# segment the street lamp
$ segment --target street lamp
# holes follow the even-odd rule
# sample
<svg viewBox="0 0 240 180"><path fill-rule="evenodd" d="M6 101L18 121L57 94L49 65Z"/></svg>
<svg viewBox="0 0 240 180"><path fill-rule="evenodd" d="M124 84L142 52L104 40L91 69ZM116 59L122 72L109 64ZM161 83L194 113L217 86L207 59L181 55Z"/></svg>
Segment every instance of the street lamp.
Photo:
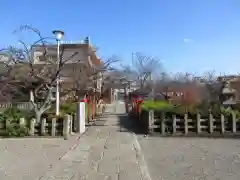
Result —
<svg viewBox="0 0 240 180"><path fill-rule="evenodd" d="M64 32L60 30L53 30L52 32L56 38L57 44L57 70L59 70L60 56L60 42L63 38L64 34ZM60 100L59 95L59 73L56 80L56 114L58 117L59 113Z"/></svg>

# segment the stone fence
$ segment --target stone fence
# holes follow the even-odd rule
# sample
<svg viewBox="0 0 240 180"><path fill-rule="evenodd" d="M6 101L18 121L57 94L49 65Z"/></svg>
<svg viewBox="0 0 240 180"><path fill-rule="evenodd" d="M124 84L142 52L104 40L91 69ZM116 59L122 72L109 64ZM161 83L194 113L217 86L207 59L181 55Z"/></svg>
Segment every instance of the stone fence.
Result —
<svg viewBox="0 0 240 180"><path fill-rule="evenodd" d="M200 114L198 114L194 117L189 118L187 113L183 117L179 117L175 115L170 116L166 116L164 112L155 112L152 110L149 111L143 111L136 115L135 113L134 117L139 123L143 131L147 134L147 133L158 132L162 135L180 135L199 134L197 135L205 134L212 135L217 133L225 135L229 135L230 134L235 135L240 134L240 119L237 119L235 114L233 114L229 117L225 117L222 113L217 119L210 113L208 117L202 118Z"/></svg>
<svg viewBox="0 0 240 180"><path fill-rule="evenodd" d="M7 132L10 131L23 130L23 129L27 130L27 133L23 136L30 136L34 137L39 136L49 136L53 137L56 136L58 137L63 135L64 139L68 139L68 136L73 132L80 133L84 133L82 132L85 131L85 123L86 119L85 117L85 113L84 113L78 117L77 113L70 115L67 114L62 117L54 118L56 117L50 118L43 118L40 122L36 122L35 118L28 120L24 118L22 118L15 120L4 119L0 119L0 136L9 136ZM95 115L100 116L104 113L104 108L103 106L99 106L96 110ZM82 131L80 130L80 125L84 130Z"/></svg>
<svg viewBox="0 0 240 180"><path fill-rule="evenodd" d="M69 115L65 115L64 118L58 118L60 119L55 118L49 119L43 118L41 122L37 122L34 118L30 120L25 120L27 119L21 118L18 120L10 121L12 120L4 120L0 121L0 130L1 134L5 134L9 129L11 130L16 129L14 130L21 129L26 129L27 131L27 135L32 136L63 136L66 140L73 131L73 124L72 126L73 120L73 116Z"/></svg>

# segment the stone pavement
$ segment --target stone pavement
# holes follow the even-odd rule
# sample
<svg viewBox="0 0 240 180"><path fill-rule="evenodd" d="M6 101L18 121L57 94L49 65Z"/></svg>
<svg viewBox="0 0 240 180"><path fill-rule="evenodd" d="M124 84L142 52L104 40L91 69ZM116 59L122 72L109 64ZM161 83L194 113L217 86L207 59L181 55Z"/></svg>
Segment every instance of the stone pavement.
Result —
<svg viewBox="0 0 240 180"><path fill-rule="evenodd" d="M72 149L64 156L60 160L57 164L48 170L40 180L113 180L138 180L149 179L145 165L139 147L133 134L120 127L119 119L117 115L112 114L104 117L97 121L96 125L88 129L88 130L79 141L79 145ZM127 117L123 117L122 120L129 121Z"/></svg>
<svg viewBox="0 0 240 180"><path fill-rule="evenodd" d="M151 175L152 180L240 180L240 143L239 139L224 139L202 138L166 137L168 138L156 137L150 137L144 138L141 136L139 136L139 142Z"/></svg>
<svg viewBox="0 0 240 180"><path fill-rule="evenodd" d="M62 157L74 144L78 143L79 133L71 136L67 141L62 138L20 138L0 139L0 180L35 180L40 176L47 170L48 166L57 162L61 156Z"/></svg>

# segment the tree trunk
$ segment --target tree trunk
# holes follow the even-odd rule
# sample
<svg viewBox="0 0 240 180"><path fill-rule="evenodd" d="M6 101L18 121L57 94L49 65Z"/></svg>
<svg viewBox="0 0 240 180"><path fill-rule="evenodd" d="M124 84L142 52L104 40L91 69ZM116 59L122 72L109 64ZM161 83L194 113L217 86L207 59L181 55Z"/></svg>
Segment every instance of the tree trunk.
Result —
<svg viewBox="0 0 240 180"><path fill-rule="evenodd" d="M41 117L43 113L39 110L37 110L36 112L35 110L36 118L36 122L39 122L37 123L41 122Z"/></svg>

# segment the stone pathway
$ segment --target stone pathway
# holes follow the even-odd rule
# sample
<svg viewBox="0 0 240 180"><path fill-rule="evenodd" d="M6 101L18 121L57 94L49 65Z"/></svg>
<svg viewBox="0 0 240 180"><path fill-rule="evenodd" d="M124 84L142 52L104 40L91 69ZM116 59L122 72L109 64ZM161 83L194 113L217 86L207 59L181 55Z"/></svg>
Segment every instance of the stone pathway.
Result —
<svg viewBox="0 0 240 180"><path fill-rule="evenodd" d="M40 180L103 180L138 180L149 179L143 158L142 158L139 146L135 137L132 133L127 131L123 128L119 127L119 115L108 115L97 121L96 125L88 129L88 130L80 140L78 145L61 158L57 165L50 168L48 170ZM129 121L127 117L123 120L125 121Z"/></svg>
<svg viewBox="0 0 240 180"><path fill-rule="evenodd" d="M62 138L12 138L0 139L0 180L35 180L39 178L47 169L51 164L55 164L73 145L78 143L79 134L73 134L67 141Z"/></svg>
<svg viewBox="0 0 240 180"><path fill-rule="evenodd" d="M157 137L150 137L144 138L141 136L139 136L139 142L141 146L143 152L148 166L150 171L152 180L240 180L240 143L238 139L224 139L202 138L189 138L179 137L181 138L173 137L174 138L169 137L165 138Z"/></svg>

